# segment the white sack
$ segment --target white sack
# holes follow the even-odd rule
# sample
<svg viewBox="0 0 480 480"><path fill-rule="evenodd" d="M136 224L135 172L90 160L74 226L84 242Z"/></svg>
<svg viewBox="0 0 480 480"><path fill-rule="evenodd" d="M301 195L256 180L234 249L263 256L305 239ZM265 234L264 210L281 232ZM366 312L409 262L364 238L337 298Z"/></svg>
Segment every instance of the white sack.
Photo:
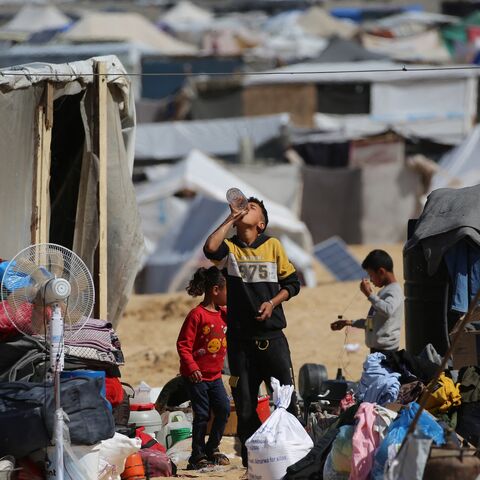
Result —
<svg viewBox="0 0 480 480"><path fill-rule="evenodd" d="M312 440L298 420L285 409L289 406L294 387L292 385L280 386L278 379L272 378L271 383L273 390L273 399L276 409L272 414L252 436L247 440L246 445L248 452L248 474L250 480L281 480L286 474L287 468L306 456L313 447Z"/></svg>
<svg viewBox="0 0 480 480"><path fill-rule="evenodd" d="M125 462L128 456L139 451L141 447L141 441L139 438L131 439L123 434L116 433L113 437L107 440L102 441L100 445L99 472L98 480L120 480L120 476L123 472L125 468Z"/></svg>

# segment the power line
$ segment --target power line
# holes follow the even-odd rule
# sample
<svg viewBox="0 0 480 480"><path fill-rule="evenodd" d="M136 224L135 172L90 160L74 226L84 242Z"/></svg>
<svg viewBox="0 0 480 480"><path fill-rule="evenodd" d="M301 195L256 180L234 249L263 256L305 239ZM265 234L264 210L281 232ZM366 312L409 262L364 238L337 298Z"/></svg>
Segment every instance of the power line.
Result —
<svg viewBox="0 0 480 480"><path fill-rule="evenodd" d="M350 70L299 71L266 71L244 72L155 72L132 73L124 72L107 73L105 76L118 77L206 77L210 76L233 77L266 76L290 76L344 74L409 73L438 71L436 72L457 71L480 70L480 65L465 65L463 66L429 67L415 67L411 68L406 66L395 68L364 69ZM83 73L53 72L36 72L32 71L24 72L18 71L0 70L0 76L5 76L20 77L24 76L31 77L72 77L78 78L83 77L95 77L101 75L95 72Z"/></svg>

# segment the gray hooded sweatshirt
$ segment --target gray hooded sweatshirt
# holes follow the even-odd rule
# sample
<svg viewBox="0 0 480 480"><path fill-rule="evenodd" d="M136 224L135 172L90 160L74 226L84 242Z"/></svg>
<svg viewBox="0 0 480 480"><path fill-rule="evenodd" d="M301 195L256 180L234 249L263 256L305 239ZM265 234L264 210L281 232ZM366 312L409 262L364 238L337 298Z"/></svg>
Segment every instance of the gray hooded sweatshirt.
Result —
<svg viewBox="0 0 480 480"><path fill-rule="evenodd" d="M399 347L401 327L403 319L403 309L404 297L402 288L399 283L395 282L386 286L379 291L378 295L372 294L368 298L372 306L369 311L366 319L357 320L352 323L354 327L365 329L365 340L367 347L380 350L397 350Z"/></svg>

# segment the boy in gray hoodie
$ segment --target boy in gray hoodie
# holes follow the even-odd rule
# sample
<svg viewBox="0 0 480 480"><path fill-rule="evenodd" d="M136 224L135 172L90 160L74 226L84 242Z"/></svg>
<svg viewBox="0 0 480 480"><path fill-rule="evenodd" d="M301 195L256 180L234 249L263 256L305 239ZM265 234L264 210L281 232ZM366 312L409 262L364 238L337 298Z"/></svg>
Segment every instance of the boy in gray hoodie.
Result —
<svg viewBox="0 0 480 480"><path fill-rule="evenodd" d="M366 270L374 286L382 289L376 295L369 281L365 279L361 280L360 289L370 302L371 306L366 318L355 320L337 320L331 324L331 330L340 330L347 326L365 329L365 342L371 353L380 352L390 352L398 350L399 346L401 326L403 318L403 304L404 298L402 288L397 281L393 271L393 261L389 254L382 250L372 250L362 263L362 268Z"/></svg>

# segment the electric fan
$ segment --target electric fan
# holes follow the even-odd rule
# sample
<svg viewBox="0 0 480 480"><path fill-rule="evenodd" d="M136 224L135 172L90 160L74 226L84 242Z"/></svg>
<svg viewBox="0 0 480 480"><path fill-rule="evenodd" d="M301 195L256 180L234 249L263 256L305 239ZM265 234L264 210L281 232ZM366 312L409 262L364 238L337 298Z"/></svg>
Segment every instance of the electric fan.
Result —
<svg viewBox="0 0 480 480"><path fill-rule="evenodd" d="M60 374L64 366L64 341L74 337L79 332L90 316L93 308L95 295L92 277L83 261L72 251L59 245L48 243L43 243L30 246L21 251L11 260L6 269L1 284L1 299L6 315L19 332L29 336L43 337L50 347L50 369L49 374L54 386L55 406L54 429L56 478L60 480L64 479L63 446L63 413L60 402Z"/></svg>

